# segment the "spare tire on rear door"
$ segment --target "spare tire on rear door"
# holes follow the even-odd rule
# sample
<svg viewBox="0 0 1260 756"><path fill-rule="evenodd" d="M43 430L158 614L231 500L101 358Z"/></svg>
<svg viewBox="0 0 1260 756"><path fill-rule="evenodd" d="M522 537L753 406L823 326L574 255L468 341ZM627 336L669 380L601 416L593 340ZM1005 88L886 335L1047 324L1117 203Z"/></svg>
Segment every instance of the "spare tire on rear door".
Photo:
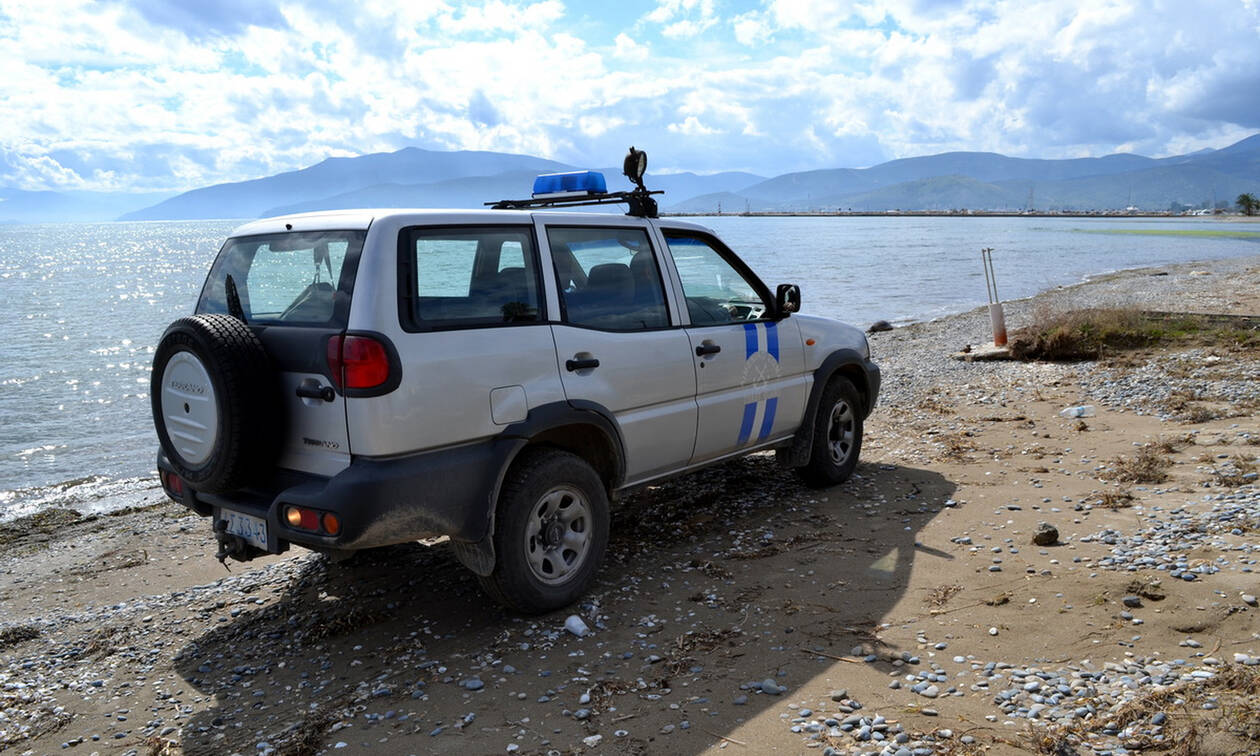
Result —
<svg viewBox="0 0 1260 756"><path fill-rule="evenodd" d="M155 426L160 444L174 470L195 490L214 494L234 490L248 484L258 472L271 466L278 451L282 418L278 374L257 335L242 321L226 315L197 315L178 319L167 328L156 351L151 380L151 399Z"/></svg>

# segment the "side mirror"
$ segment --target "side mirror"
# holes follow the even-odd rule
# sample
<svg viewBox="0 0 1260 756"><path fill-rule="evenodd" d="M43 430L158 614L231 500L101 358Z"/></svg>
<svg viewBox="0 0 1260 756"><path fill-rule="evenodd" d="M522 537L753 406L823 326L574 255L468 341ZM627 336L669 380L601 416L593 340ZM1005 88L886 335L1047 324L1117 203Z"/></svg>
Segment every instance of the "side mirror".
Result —
<svg viewBox="0 0 1260 756"><path fill-rule="evenodd" d="M781 284L777 286L776 297L776 307L777 313L781 316L786 316L795 312L799 312L801 305L801 295L799 286L794 284Z"/></svg>

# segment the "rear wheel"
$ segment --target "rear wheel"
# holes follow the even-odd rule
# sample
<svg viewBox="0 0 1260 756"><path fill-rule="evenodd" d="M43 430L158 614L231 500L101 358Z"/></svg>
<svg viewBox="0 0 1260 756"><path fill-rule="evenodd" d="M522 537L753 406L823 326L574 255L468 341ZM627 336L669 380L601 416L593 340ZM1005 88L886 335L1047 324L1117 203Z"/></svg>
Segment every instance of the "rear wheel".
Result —
<svg viewBox="0 0 1260 756"><path fill-rule="evenodd" d="M816 487L825 487L842 483L850 477L857 465L862 442L863 428L860 395L848 379L837 376L828 383L821 396L814 425L810 459L799 471L807 484Z"/></svg>
<svg viewBox="0 0 1260 756"><path fill-rule="evenodd" d="M590 587L607 547L609 521L608 500L602 481L589 464L576 455L556 449L544 448L525 451L514 464L500 494L495 531L496 564L491 575L479 579L487 593L507 607L525 613L542 613L571 604Z"/></svg>
<svg viewBox="0 0 1260 756"><path fill-rule="evenodd" d="M195 490L211 493L232 491L248 483L257 472L269 466L277 451L282 419L278 377L261 342L247 324L226 315L199 315L178 319L167 328L156 350L151 381L152 410L158 439L173 469Z"/></svg>

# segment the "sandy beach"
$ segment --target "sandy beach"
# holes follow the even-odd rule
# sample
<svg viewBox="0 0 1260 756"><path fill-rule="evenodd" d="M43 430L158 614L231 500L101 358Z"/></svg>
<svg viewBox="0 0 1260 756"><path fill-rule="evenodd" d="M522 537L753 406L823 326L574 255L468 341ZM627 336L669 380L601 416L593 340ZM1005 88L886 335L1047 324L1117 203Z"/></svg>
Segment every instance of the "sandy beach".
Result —
<svg viewBox="0 0 1260 756"><path fill-rule="evenodd" d="M302 550L224 569L215 559L208 522L165 500L155 481L126 511L91 517L60 509L0 525L0 753L381 754L1034 753L1260 753L1260 483L1260 351L1201 342L1120 353L1076 363L967 362L950 355L990 341L988 314L979 310L870 337L885 382L854 479L832 490L810 490L763 453L626 496L614 515L612 543L597 585L582 603L542 618L510 615L489 601L443 545L391 547L339 562ZM1012 330L1048 309L1113 306L1180 312L1260 315L1260 257L1118 273L1006 305ZM564 630L570 614L591 630L581 637ZM1058 414L1080 404L1094 409L1079 419Z"/></svg>

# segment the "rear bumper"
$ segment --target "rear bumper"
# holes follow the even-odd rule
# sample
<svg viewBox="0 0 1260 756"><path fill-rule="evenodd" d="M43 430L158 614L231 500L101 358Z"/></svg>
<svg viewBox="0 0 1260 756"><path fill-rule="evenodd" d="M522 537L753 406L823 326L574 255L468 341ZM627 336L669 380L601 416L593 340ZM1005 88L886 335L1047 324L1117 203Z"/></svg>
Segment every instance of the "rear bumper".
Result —
<svg viewBox="0 0 1260 756"><path fill-rule="evenodd" d="M322 550L354 550L414 541L422 538L448 536L457 541L478 542L488 534L494 505L507 463L525 442L518 438L500 438L495 440L387 459L354 457L349 467L334 476L324 477L288 471L259 486L228 494L206 494L187 488L174 498L201 515L221 519L220 511L226 509L262 518L267 522L267 552L282 553L291 543ZM342 525L337 536L324 535L291 527L284 518L284 508L289 505L334 513ZM157 463L159 470L176 473L160 450Z"/></svg>

